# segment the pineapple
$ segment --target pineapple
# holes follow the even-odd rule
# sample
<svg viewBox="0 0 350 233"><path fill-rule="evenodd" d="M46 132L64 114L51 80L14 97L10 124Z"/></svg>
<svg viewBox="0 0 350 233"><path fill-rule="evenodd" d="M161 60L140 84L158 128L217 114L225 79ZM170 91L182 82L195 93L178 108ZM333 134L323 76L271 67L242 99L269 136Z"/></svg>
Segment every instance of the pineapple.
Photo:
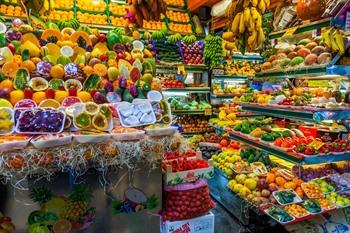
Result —
<svg viewBox="0 0 350 233"><path fill-rule="evenodd" d="M31 190L30 194L30 198L35 202L40 204L41 205L45 204L47 202L52 199L52 194L50 190L45 187L38 187L40 188L35 188Z"/></svg>
<svg viewBox="0 0 350 233"><path fill-rule="evenodd" d="M87 186L85 185L78 185L73 188L73 189L69 197L69 200L67 201L66 218L72 220L76 220L83 216L84 216L88 209L88 206L92 196L91 192Z"/></svg>

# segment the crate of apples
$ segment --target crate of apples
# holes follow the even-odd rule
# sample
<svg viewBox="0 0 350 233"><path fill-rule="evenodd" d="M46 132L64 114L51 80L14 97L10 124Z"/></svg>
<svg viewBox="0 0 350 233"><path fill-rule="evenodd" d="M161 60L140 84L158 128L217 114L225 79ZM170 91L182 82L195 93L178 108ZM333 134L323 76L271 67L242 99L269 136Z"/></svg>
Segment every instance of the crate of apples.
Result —
<svg viewBox="0 0 350 233"><path fill-rule="evenodd" d="M204 63L203 54L203 43L202 41L198 41L193 44L189 45L187 45L182 42L180 47L182 51L184 62L186 64L202 64Z"/></svg>
<svg viewBox="0 0 350 233"><path fill-rule="evenodd" d="M162 82L162 87L165 88L183 88L185 87L184 83L181 82L181 81L174 78L170 78L165 80Z"/></svg>

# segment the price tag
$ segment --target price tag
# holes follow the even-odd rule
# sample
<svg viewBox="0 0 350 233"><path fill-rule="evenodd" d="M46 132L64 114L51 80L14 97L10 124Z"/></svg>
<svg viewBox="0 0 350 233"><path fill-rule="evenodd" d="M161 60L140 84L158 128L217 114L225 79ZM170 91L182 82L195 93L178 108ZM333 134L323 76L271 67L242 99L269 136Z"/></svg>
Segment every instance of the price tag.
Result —
<svg viewBox="0 0 350 233"><path fill-rule="evenodd" d="M328 80L307 80L308 86L311 87L331 87L331 86Z"/></svg>
<svg viewBox="0 0 350 233"><path fill-rule="evenodd" d="M292 27L287 30L282 37L286 37L291 36L295 33L298 28L298 26L294 26L296 27Z"/></svg>
<svg viewBox="0 0 350 233"><path fill-rule="evenodd" d="M212 109L210 108L206 108L204 111L204 115L212 115Z"/></svg>
<svg viewBox="0 0 350 233"><path fill-rule="evenodd" d="M185 66L183 65L178 65L178 74L185 74Z"/></svg>
<svg viewBox="0 0 350 233"><path fill-rule="evenodd" d="M310 146L316 150L318 150L326 143L324 143L320 141L316 140L309 144L309 146Z"/></svg>

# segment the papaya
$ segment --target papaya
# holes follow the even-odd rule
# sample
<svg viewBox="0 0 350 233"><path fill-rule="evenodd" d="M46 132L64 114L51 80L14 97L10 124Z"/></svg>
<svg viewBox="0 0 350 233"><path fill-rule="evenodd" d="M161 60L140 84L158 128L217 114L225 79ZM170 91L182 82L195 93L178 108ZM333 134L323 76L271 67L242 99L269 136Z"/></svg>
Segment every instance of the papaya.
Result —
<svg viewBox="0 0 350 233"><path fill-rule="evenodd" d="M47 29L42 33L41 38L41 39L46 41L50 43L57 43L59 41L63 41L64 39L63 35L62 34L59 30L51 29Z"/></svg>
<svg viewBox="0 0 350 233"><path fill-rule="evenodd" d="M74 32L70 37L70 41L73 43L77 43L79 47L84 48L86 48L88 46L92 46L92 42L89 36L86 32L78 31L79 32Z"/></svg>
<svg viewBox="0 0 350 233"><path fill-rule="evenodd" d="M29 41L36 45L39 49L40 47L40 43L36 36L32 33L27 33L23 35L22 35L20 40L21 44L23 44L27 41Z"/></svg>
<svg viewBox="0 0 350 233"><path fill-rule="evenodd" d="M28 50L29 52L30 57L40 57L41 53L41 52L38 46L37 46L33 43L31 41L27 40L23 45L22 43L21 50L22 54L24 52L22 51Z"/></svg>

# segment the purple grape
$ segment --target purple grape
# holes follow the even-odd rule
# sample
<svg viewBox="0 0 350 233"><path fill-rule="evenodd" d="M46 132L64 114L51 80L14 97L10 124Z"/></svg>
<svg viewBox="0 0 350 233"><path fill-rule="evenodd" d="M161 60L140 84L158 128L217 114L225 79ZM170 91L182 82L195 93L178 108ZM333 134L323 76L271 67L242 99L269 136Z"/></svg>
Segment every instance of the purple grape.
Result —
<svg viewBox="0 0 350 233"><path fill-rule="evenodd" d="M131 84L130 87L130 93L134 98L138 96L138 91L135 85L133 84Z"/></svg>

